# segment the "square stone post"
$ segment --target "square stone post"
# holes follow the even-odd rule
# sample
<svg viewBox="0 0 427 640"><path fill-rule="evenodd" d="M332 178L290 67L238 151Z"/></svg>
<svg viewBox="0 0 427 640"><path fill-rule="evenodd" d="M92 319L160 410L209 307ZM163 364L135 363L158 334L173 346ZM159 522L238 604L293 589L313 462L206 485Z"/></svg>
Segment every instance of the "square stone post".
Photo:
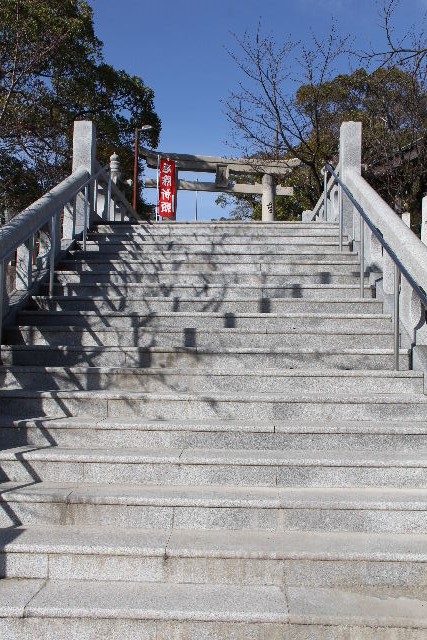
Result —
<svg viewBox="0 0 427 640"><path fill-rule="evenodd" d="M95 163L96 159L96 128L92 121L75 121L73 133L73 147L72 172L82 168L87 170L90 175L94 174ZM71 206L66 207L64 211L63 232L63 238L71 239L82 233L84 225L84 198L83 194L79 194L76 199L75 207ZM93 202L93 184L89 191L89 203ZM89 205L89 220L93 208Z"/></svg>
<svg viewBox="0 0 427 640"><path fill-rule="evenodd" d="M360 176L361 172L362 125L360 122L345 122L341 124L340 133L339 154L340 164L340 176L344 183L347 183L347 175L349 171L357 172ZM349 240L355 240L353 230L359 229L359 214L353 211L353 205L343 193L343 224L344 234L347 234ZM353 216L357 216L353 225Z"/></svg>
<svg viewBox="0 0 427 640"><path fill-rule="evenodd" d="M274 221L275 217L275 184L273 176L269 174L264 174L262 178L262 222L270 222Z"/></svg>

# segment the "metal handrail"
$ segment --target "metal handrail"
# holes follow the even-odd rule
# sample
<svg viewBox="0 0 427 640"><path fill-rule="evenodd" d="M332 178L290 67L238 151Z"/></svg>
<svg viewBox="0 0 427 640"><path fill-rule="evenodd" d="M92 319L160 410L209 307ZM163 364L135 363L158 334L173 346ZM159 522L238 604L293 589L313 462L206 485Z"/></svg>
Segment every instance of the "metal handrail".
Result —
<svg viewBox="0 0 427 640"><path fill-rule="evenodd" d="M365 276L364 259L364 222L366 224L393 262L394 266L394 346L395 368L399 370L399 293L401 274L403 275L418 297L423 306L427 309L427 296L425 290L417 282L396 254L384 237L381 231L373 224L368 215L339 176L331 165L327 163L325 166L326 171L329 172L340 189L340 210L339 214L340 242L340 250L342 250L343 216L342 193L344 193L358 212L360 216L360 283L361 297L364 297L364 280Z"/></svg>

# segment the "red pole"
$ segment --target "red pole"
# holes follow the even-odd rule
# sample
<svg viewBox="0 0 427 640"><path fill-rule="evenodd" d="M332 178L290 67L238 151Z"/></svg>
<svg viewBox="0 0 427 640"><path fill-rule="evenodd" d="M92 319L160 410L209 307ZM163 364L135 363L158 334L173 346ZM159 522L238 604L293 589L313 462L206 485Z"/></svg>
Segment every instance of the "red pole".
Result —
<svg viewBox="0 0 427 640"><path fill-rule="evenodd" d="M136 211L137 201L138 177L138 131L140 131L136 127L135 131L134 154L134 168L133 191L133 207Z"/></svg>

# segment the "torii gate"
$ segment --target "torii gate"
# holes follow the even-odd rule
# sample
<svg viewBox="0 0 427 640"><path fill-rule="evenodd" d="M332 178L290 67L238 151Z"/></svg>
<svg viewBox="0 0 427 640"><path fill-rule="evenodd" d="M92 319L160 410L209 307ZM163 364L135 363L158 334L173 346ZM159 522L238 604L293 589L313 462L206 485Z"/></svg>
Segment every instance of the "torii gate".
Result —
<svg viewBox="0 0 427 640"><path fill-rule="evenodd" d="M209 173L215 173L215 182L198 182L182 180L177 177L177 189L182 190L213 192L252 194L262 194L262 221L274 221L274 196L293 196L293 187L287 187L275 184L274 175L286 175L301 163L298 159L275 161L239 159L230 159L218 157L171 153L168 153L141 148L139 153L146 161L148 168L158 169L158 157L166 158L175 162L177 171L185 171ZM238 183L230 181L230 174L259 174L263 174L261 184ZM145 188L157 188L157 181L149 178L145 183Z"/></svg>

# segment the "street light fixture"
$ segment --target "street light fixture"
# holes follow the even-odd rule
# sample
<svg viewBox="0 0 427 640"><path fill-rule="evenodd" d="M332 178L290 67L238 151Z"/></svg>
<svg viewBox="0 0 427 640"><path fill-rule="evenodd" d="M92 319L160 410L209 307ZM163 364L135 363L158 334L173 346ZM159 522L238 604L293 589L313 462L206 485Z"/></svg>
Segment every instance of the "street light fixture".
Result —
<svg viewBox="0 0 427 640"><path fill-rule="evenodd" d="M133 192L133 207L136 211L137 200L138 180L138 164L139 142L139 131L145 131L152 130L154 127L151 125L144 125L140 127L135 129L134 157L134 169Z"/></svg>

